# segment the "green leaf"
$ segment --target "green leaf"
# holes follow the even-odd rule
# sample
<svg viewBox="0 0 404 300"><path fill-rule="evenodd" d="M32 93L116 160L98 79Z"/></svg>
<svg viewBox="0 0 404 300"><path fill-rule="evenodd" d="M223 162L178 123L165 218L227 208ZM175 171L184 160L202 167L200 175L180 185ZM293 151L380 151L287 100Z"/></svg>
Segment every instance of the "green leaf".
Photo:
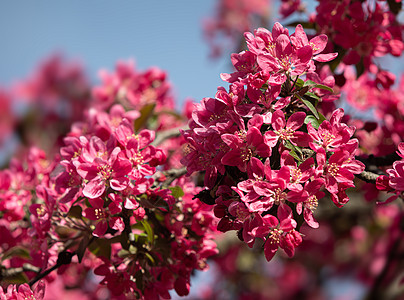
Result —
<svg viewBox="0 0 404 300"><path fill-rule="evenodd" d="M316 109L312 103L308 100L303 98L296 94L296 97L300 99L309 109L317 119L319 119L319 115Z"/></svg>
<svg viewBox="0 0 404 300"><path fill-rule="evenodd" d="M28 278L26 274L22 272L23 273L19 273L12 276L1 279L6 283L11 284L23 284L28 282Z"/></svg>
<svg viewBox="0 0 404 300"><path fill-rule="evenodd" d="M155 264L155 261L154 258L151 256L152 255L147 252L145 252L145 256L150 260L153 265Z"/></svg>
<svg viewBox="0 0 404 300"><path fill-rule="evenodd" d="M165 220L165 216L158 211L156 211L155 214L156 219L160 222L163 222Z"/></svg>
<svg viewBox="0 0 404 300"><path fill-rule="evenodd" d="M141 244L145 244L147 240L148 242L148 237L146 233L143 233L139 234L134 234L134 240L135 242Z"/></svg>
<svg viewBox="0 0 404 300"><path fill-rule="evenodd" d="M293 157L299 161L301 161L301 159L298 155L297 153L300 153L298 154L302 155L302 151L299 147L294 145L288 140L286 140L285 143L285 147L292 151L290 151L290 153L292 156Z"/></svg>
<svg viewBox="0 0 404 300"><path fill-rule="evenodd" d="M137 132L141 129L145 127L146 127L148 119L152 116L155 107L155 103L153 103L151 104L145 105L140 111L140 117L135 120L134 128L135 132Z"/></svg>
<svg viewBox="0 0 404 300"><path fill-rule="evenodd" d="M141 222L147 234L147 239L149 243L154 243L154 233L152 228L147 220L142 220Z"/></svg>
<svg viewBox="0 0 404 300"><path fill-rule="evenodd" d="M122 249L118 252L118 257L123 258L127 257L131 254L130 253L128 250Z"/></svg>
<svg viewBox="0 0 404 300"><path fill-rule="evenodd" d="M315 82L310 80L309 80L307 80L305 81L303 86L309 86L313 87L314 86L318 84L316 83Z"/></svg>
<svg viewBox="0 0 404 300"><path fill-rule="evenodd" d="M129 253L132 254L136 254L138 250L136 249L138 248L133 245L130 245L129 249Z"/></svg>
<svg viewBox="0 0 404 300"><path fill-rule="evenodd" d="M317 88L329 91L329 92L333 92L333 89L325 85L319 84L317 84L313 87L316 88Z"/></svg>
<svg viewBox="0 0 404 300"><path fill-rule="evenodd" d="M333 89L325 85L316 83L316 82L310 80L306 80L308 81L305 81L303 86L305 87L307 86L311 89L316 88L326 90L332 92L333 92Z"/></svg>
<svg viewBox="0 0 404 300"><path fill-rule="evenodd" d="M319 112L319 124L320 124L324 121L326 120L325 116Z"/></svg>
<svg viewBox="0 0 404 300"><path fill-rule="evenodd" d="M82 207L78 205L71 207L67 214L67 217L79 219L83 218L82 217Z"/></svg>
<svg viewBox="0 0 404 300"><path fill-rule="evenodd" d="M180 186L172 186L174 187L169 187L170 191L171 189L172 195L173 197L177 199L184 196L184 192Z"/></svg>
<svg viewBox="0 0 404 300"><path fill-rule="evenodd" d="M80 264L84 255L86 250L89 245L90 237L90 236L86 234L86 235L83 236L82 240L81 240L77 250L76 250L79 262Z"/></svg>
<svg viewBox="0 0 404 300"><path fill-rule="evenodd" d="M301 160L299 156L298 156L294 150L291 150L289 153L290 155L298 161L300 161Z"/></svg>
<svg viewBox="0 0 404 300"><path fill-rule="evenodd" d="M95 255L99 257L104 257L108 259L110 258L111 254L111 246L110 242L106 239L96 239L89 245L88 249Z"/></svg>
<svg viewBox="0 0 404 300"><path fill-rule="evenodd" d="M304 121L305 124L311 123L312 126L316 129L318 129L320 124L318 119L315 116L311 115L307 115Z"/></svg>
<svg viewBox="0 0 404 300"><path fill-rule="evenodd" d="M303 87L305 82L300 78L298 78L295 84L295 88L299 89Z"/></svg>
<svg viewBox="0 0 404 300"><path fill-rule="evenodd" d="M1 261L5 260L10 258L17 257L29 260L31 257L29 253L28 249L24 248L20 246L15 246L17 247L14 247L5 252L1 257Z"/></svg>
<svg viewBox="0 0 404 300"><path fill-rule="evenodd" d="M308 92L304 95L307 97L313 98L314 99L318 101L320 100L320 97L319 97L315 94L311 92Z"/></svg>

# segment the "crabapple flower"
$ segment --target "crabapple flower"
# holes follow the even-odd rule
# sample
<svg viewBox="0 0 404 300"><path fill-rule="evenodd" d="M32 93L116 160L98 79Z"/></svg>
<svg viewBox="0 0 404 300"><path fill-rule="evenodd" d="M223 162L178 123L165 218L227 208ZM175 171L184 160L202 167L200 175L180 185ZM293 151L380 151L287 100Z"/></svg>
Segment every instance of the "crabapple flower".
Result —
<svg viewBox="0 0 404 300"><path fill-rule="evenodd" d="M404 161L403 159L399 161L395 161L392 166L392 169L388 169L387 171L388 177L389 175L388 183L391 188L397 191L402 192L404 191ZM404 158L404 143L400 143L399 147L397 152L400 157Z"/></svg>
<svg viewBox="0 0 404 300"><path fill-rule="evenodd" d="M18 290L16 285L9 285L5 294L1 286L0 289L0 299L3 300L21 300L28 299L41 300L44 298L45 294L45 284L42 280L36 285L35 289L31 289L28 284L21 284L18 288Z"/></svg>
<svg viewBox="0 0 404 300"><path fill-rule="evenodd" d="M329 159L328 163L326 163L325 158L325 153L324 149L320 148L317 153L318 164L324 168L325 184L326 189L333 195L337 195L341 192L340 185L345 185L345 189L354 186L353 184L354 174L359 174L364 171L365 167L363 163L352 158L352 154L346 150L340 149L333 153ZM343 202L338 201L343 205Z"/></svg>
<svg viewBox="0 0 404 300"><path fill-rule="evenodd" d="M318 200L323 198L325 195L325 193L319 190L323 187L324 183L322 179L316 179L306 183L303 190L299 191L293 191L293 190L288 193L288 200L296 203L296 211L299 215L303 214L304 219L309 226L313 228L318 228L319 226L318 222L314 218L313 213L319 205Z"/></svg>
<svg viewBox="0 0 404 300"><path fill-rule="evenodd" d="M264 251L265 257L269 262L276 253L280 247L284 250L287 255L291 257L294 255L294 250L302 241L300 234L293 229L296 227L296 221L292 219L284 219L280 224L278 219L271 215L267 215L262 218L263 225L257 228L253 231L256 236L265 239Z"/></svg>
<svg viewBox="0 0 404 300"><path fill-rule="evenodd" d="M119 216L114 216L122 211L119 205L114 202L110 203L107 208L104 208L104 201L102 198L98 198L92 199L90 197L89 201L92 207L85 208L84 215L85 217L91 220L98 221L94 230L93 235L97 237L103 237L107 231L109 225L110 228L118 231L118 233L122 232L125 226L122 220Z"/></svg>
<svg viewBox="0 0 404 300"><path fill-rule="evenodd" d="M321 146L327 151L334 151L345 145L350 139L355 132L355 128L342 123L342 119L344 115L344 110L340 108L334 111L331 116L330 121L324 120L319 126L318 130L314 129L311 123L307 123L307 129L309 134L313 139L313 143L310 143L310 147L316 152Z"/></svg>
<svg viewBox="0 0 404 300"><path fill-rule="evenodd" d="M75 161L77 172L86 182L83 189L83 195L92 199L100 197L108 186L117 191L122 191L127 187L129 180L127 176L132 169L132 164L123 157L123 153L119 147L115 147L114 149L108 149L103 141L97 137L92 137L88 144L88 148L85 148L82 155L84 162Z"/></svg>
<svg viewBox="0 0 404 300"><path fill-rule="evenodd" d="M269 78L268 82L274 84L281 84L285 82L289 75L295 76L302 74L309 69L309 64L313 54L313 50L311 46L307 45L297 49L293 49L289 35L282 34L279 35L271 46L274 47L273 53L260 53L257 57L257 61L260 68L265 72L269 73Z"/></svg>
<svg viewBox="0 0 404 300"><path fill-rule="evenodd" d="M321 62L327 62L332 60L337 57L338 53L320 54L325 48L327 44L328 40L327 35L323 34L316 36L309 41L306 34L303 29L302 25L298 24L296 27L295 31L290 38L293 45L297 50L308 45L312 48L313 54L312 59Z"/></svg>
<svg viewBox="0 0 404 300"><path fill-rule="evenodd" d="M237 166L242 172L246 172L247 168L247 164L253 156L258 155L264 158L269 157L271 153L271 149L265 142L264 144L264 139L259 129L251 125L246 132L242 130L233 134L222 134L222 140L228 145L231 150L225 154L222 158L222 164L232 166Z"/></svg>
<svg viewBox="0 0 404 300"><path fill-rule="evenodd" d="M305 147L311 140L310 136L306 133L298 130L304 123L305 116L307 115L303 112L297 112L293 114L289 117L286 122L285 117L283 110L276 110L272 115L272 121L273 131L267 131L264 135L264 139L266 144L272 148L276 145L279 139L282 141L290 141L292 144Z"/></svg>

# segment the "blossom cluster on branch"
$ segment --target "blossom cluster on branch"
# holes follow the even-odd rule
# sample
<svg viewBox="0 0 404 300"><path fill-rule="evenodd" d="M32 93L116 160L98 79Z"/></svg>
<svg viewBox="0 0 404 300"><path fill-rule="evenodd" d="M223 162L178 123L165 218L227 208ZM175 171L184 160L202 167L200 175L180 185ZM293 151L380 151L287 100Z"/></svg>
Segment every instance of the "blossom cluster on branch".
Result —
<svg viewBox="0 0 404 300"><path fill-rule="evenodd" d="M49 282L58 280L52 270L58 269L58 274L68 280L70 286L77 287L85 283L82 276L93 271L102 283L86 293L96 295L106 286L110 295L116 299L137 298L151 299L170 298L169 290L174 289L180 295L189 294L190 276L195 269L202 270L207 268L206 259L217 253L216 245L212 240L215 231L213 214L209 206L191 198L202 189L196 186L190 178L184 178L177 158L181 151L181 136L171 134L152 145L158 136L183 125L185 119L173 110L173 102L165 72L155 68L142 73L136 71L132 63L118 63L116 71L112 74L102 73L103 85L93 88L93 98L89 108L84 113L85 118L73 124L63 141L60 153L48 158L45 153L37 147L31 147L27 155L12 160L8 168L0 172L1 183L0 190L2 277L6 282L25 281L33 285L43 277ZM7 292L2 291L0 297L27 297L27 286L14 287L9 286ZM41 283L41 292L34 292L34 296L41 300L45 284Z"/></svg>
<svg viewBox="0 0 404 300"><path fill-rule="evenodd" d="M343 109L334 110L329 121L314 107L321 99L314 89L332 91L330 87L321 85L307 79L303 80L298 77L316 71L315 61L325 62L334 59L336 54L321 54L327 43L327 36L321 35L313 38L309 41L301 26L297 26L295 32L290 36L287 29L276 23L271 32L260 27L253 34L245 33L248 50L231 56L236 72L231 74L222 74L222 78L231 83L228 92L223 88L219 88L215 98L205 98L195 109L189 130L183 133L189 144L189 152L183 160L189 173L206 170L205 181L209 193L200 193L197 197L202 201L215 204L215 215L221 219L217 228L222 231L237 230L240 238L252 248L257 238L264 241L264 252L268 261L272 258L280 246L289 256L293 256L295 248L303 241L298 229L304 221L313 228L319 227L312 214L324 196L323 187L328 191L334 203L340 207L349 202L345 190L353 186L354 175L362 172L366 167L354 158L358 145L357 139L352 138L355 128L346 125L343 121Z"/></svg>

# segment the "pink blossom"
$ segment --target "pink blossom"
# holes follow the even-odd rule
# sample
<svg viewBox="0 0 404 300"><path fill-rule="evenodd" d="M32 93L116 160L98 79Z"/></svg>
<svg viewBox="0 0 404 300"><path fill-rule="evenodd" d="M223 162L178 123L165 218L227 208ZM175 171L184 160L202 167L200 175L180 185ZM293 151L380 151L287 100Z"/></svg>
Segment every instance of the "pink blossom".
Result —
<svg viewBox="0 0 404 300"><path fill-rule="evenodd" d="M304 121L306 114L303 112L297 112L291 115L286 122L284 112L280 110L276 110L272 115L272 121L273 131L267 131L264 135L264 139L266 144L272 148L276 145L279 139L283 141L289 141L295 145L306 147L311 140L310 136L306 133L298 130L304 123Z"/></svg>
<svg viewBox="0 0 404 300"><path fill-rule="evenodd" d="M271 149L268 145L264 143L264 139L259 129L251 125L246 132L244 130L237 132L234 134L224 134L221 136L223 141L228 145L231 150L224 155L221 160L224 165L237 166L241 171L245 172L246 170L247 164L254 155L258 155L262 157L269 157L271 153Z"/></svg>
<svg viewBox="0 0 404 300"><path fill-rule="evenodd" d="M350 127L341 122L344 114L344 110L340 108L334 111L329 121L325 120L322 122L317 131L309 122L307 125L308 133L313 139L313 143L309 143L311 148L316 151L319 147L323 147L327 151L334 151L345 145L349 141L352 136L354 132L354 127Z"/></svg>
<svg viewBox="0 0 404 300"><path fill-rule="evenodd" d="M107 208L104 208L104 200L100 198L93 199L88 199L92 207L85 208L84 215L85 217L91 220L98 221L94 230L93 233L94 236L100 237L104 236L107 231L109 225L110 228L118 231L119 233L123 231L125 226L120 216L112 216L121 212L122 210L119 205L114 202L110 203Z"/></svg>
<svg viewBox="0 0 404 300"><path fill-rule="evenodd" d="M75 162L77 172L83 179L87 180L83 190L83 195L93 199L102 195L106 189L106 185L117 191L121 191L127 187L129 180L127 176L132 169L131 163L123 157L123 153L119 147L112 149L107 149L106 145L97 137L92 137L89 142L87 147L83 151L82 156L85 161L83 162Z"/></svg>
<svg viewBox="0 0 404 300"><path fill-rule="evenodd" d="M404 191L404 161L400 160L402 161L397 161L393 163L393 167L392 169L388 169L387 172L389 176L389 186L394 189L398 191Z"/></svg>
<svg viewBox="0 0 404 300"><path fill-rule="evenodd" d="M4 293L4 292L1 286L0 289L0 299L3 300L17 300L32 299L41 300L44 298L45 292L45 285L44 281L39 281L39 282L33 290L30 288L28 284L21 284L18 288L18 290L16 285L9 285L7 289L7 293Z"/></svg>
<svg viewBox="0 0 404 300"><path fill-rule="evenodd" d="M307 45L295 50L293 48L289 36L282 34L276 38L274 45L275 49L273 54L265 53L260 53L257 57L258 64L263 71L270 73L269 83L276 84L283 84L287 79L287 74L294 76L302 74L309 69L309 64L313 54L311 46Z"/></svg>
<svg viewBox="0 0 404 300"><path fill-rule="evenodd" d="M290 257L294 255L294 250L302 241L300 234L293 229L296 227L296 222L292 219L284 219L279 223L278 219L271 215L267 215L262 217L263 225L259 227L255 230L255 235L260 237L265 238L264 252L266 260L270 261L276 253L280 246L286 253Z"/></svg>

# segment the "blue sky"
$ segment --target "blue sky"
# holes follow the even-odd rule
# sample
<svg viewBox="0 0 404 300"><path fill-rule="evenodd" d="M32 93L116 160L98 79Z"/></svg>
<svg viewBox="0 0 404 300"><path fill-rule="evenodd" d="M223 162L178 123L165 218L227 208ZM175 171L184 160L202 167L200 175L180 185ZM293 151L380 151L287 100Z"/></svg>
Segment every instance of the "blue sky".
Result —
<svg viewBox="0 0 404 300"><path fill-rule="evenodd" d="M97 82L97 71L101 68L113 69L117 60L134 58L138 68L143 70L151 66L157 66L167 71L170 79L174 86L178 101L182 101L185 97L191 97L198 101L207 96L214 96L217 86L225 84L219 78L219 73L229 71L230 65L228 56L218 61L213 61L208 58L209 49L202 37L201 23L203 18L212 14L215 4L215 0L195 1L184 0L166 1L131 1L127 0L117 1L72 0L66 1L28 1L14 0L0 3L0 37L1 41L0 60L0 85L4 87L9 85L17 79L26 77L42 58L57 51L65 54L68 59L77 58L83 62L93 82Z"/></svg>

